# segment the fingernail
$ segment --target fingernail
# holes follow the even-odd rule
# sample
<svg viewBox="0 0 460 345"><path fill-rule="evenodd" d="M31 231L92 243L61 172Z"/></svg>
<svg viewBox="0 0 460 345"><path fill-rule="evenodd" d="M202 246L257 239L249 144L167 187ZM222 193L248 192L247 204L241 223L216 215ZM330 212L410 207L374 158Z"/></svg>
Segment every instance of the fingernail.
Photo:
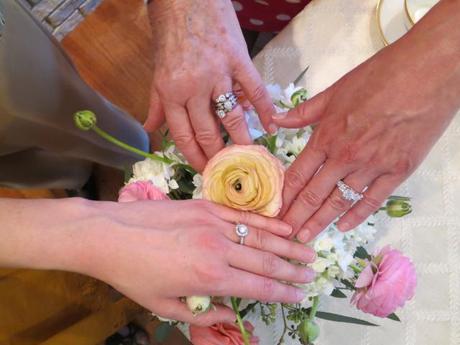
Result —
<svg viewBox="0 0 460 345"><path fill-rule="evenodd" d="M344 232L349 230L350 228L350 224L346 222L345 223L339 224L338 223L338 227L339 231Z"/></svg>
<svg viewBox="0 0 460 345"><path fill-rule="evenodd" d="M312 248L308 247L307 247L309 255L309 259L308 263L312 263L316 261L317 255L317 254Z"/></svg>
<svg viewBox="0 0 460 345"><path fill-rule="evenodd" d="M272 124L269 125L269 130L270 134L274 135L277 134L278 129L278 125L277 127L276 125L272 123Z"/></svg>
<svg viewBox="0 0 460 345"><path fill-rule="evenodd" d="M293 229L291 225L285 223L282 227L283 232L287 235L290 235L292 233Z"/></svg>
<svg viewBox="0 0 460 345"><path fill-rule="evenodd" d="M309 240L311 234L309 230L308 229L304 229L300 231L300 232L297 236L297 238L300 242L305 243Z"/></svg>
<svg viewBox="0 0 460 345"><path fill-rule="evenodd" d="M306 269L305 272L307 274L305 274L307 282L309 282L313 281L316 276L316 272L314 270L310 269Z"/></svg>
<svg viewBox="0 0 460 345"><path fill-rule="evenodd" d="M296 289L296 298L298 302L302 302L306 297L306 292L300 289Z"/></svg>

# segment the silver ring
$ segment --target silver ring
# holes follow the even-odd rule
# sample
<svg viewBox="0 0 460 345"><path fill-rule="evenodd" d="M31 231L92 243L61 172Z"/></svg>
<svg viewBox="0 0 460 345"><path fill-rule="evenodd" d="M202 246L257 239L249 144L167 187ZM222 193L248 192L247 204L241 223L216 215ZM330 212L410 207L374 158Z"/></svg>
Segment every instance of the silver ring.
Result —
<svg viewBox="0 0 460 345"><path fill-rule="evenodd" d="M232 92L227 92L227 93L219 95L215 100L215 112L217 116L221 119L222 119L238 105L238 99L236 95Z"/></svg>
<svg viewBox="0 0 460 345"><path fill-rule="evenodd" d="M359 201L363 198L363 194L355 191L355 190L342 181L341 180L337 182L337 186L339 190L342 194L342 198L345 200L355 202Z"/></svg>
<svg viewBox="0 0 460 345"><path fill-rule="evenodd" d="M242 245L244 245L245 236L246 238L249 234L249 230L247 226L243 224L238 223L235 227L235 231L239 238L240 238L240 242L238 242Z"/></svg>

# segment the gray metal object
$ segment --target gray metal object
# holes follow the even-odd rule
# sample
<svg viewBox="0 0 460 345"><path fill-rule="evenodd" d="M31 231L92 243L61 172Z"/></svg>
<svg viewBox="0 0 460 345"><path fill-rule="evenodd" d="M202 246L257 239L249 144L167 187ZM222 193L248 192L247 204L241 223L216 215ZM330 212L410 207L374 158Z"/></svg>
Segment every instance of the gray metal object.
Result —
<svg viewBox="0 0 460 345"><path fill-rule="evenodd" d="M80 77L72 64L55 39L39 24L18 0L0 0L0 11L3 15L4 21L0 43L0 185L18 187L30 186L52 188L73 188L81 186L87 179L91 171L92 162L118 168L122 168L142 158L124 151L98 137L92 132L84 132L75 128L73 121L73 113L78 110L89 109L97 113L99 126L120 139L142 150L148 150L149 144L148 136L139 123L92 90Z"/></svg>

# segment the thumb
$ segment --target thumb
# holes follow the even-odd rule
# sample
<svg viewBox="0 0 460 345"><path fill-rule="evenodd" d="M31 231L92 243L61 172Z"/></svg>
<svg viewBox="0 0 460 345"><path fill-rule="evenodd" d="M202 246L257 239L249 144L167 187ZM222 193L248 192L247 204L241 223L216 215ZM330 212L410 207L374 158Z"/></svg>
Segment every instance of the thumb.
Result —
<svg viewBox="0 0 460 345"><path fill-rule="evenodd" d="M151 133L157 130L164 124L165 120L165 116L161 102L158 94L156 91L152 91L148 116L143 126L146 131Z"/></svg>
<svg viewBox="0 0 460 345"><path fill-rule="evenodd" d="M299 128L319 122L325 111L327 107L328 99L328 89L308 100L302 103L295 108L285 113L278 114L272 116L273 121L277 126L287 128Z"/></svg>

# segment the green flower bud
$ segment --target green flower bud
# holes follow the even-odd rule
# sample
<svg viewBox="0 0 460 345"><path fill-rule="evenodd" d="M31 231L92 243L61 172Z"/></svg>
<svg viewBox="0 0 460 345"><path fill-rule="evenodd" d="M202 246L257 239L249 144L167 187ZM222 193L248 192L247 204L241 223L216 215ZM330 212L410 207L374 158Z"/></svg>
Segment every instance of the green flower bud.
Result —
<svg viewBox="0 0 460 345"><path fill-rule="evenodd" d="M411 213L412 211L412 207L410 203L410 201L401 199L390 199L386 204L386 208L385 208L388 215L388 216L393 217L402 217L407 215Z"/></svg>
<svg viewBox="0 0 460 345"><path fill-rule="evenodd" d="M97 121L96 115L91 111L87 110L82 110L84 111L79 111L74 114L74 120L75 124L79 129L84 130L89 130L93 128L96 125Z"/></svg>
<svg viewBox="0 0 460 345"><path fill-rule="evenodd" d="M198 315L207 312L211 307L212 306L211 299L209 296L192 296L186 298L186 303L189 309L193 314L194 315Z"/></svg>
<svg viewBox="0 0 460 345"><path fill-rule="evenodd" d="M318 338L320 331L319 327L315 322L308 319L305 319L300 325L299 323L298 329L299 335L302 342L302 344L310 344Z"/></svg>
<svg viewBox="0 0 460 345"><path fill-rule="evenodd" d="M291 101L292 103L295 107L304 102L307 100L307 90L303 88L293 93L291 97Z"/></svg>

